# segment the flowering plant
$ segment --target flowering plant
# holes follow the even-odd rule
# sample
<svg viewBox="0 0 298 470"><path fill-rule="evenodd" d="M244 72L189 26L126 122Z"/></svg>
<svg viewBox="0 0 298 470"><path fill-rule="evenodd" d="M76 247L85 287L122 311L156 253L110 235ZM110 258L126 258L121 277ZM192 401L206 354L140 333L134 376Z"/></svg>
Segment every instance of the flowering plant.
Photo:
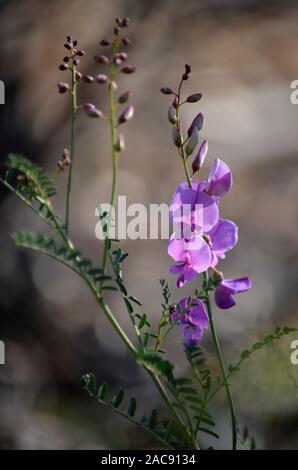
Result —
<svg viewBox="0 0 298 470"><path fill-rule="evenodd" d="M67 53L59 67L60 72L70 73L71 80L58 82L58 92L69 96L71 105L70 143L59 161L56 175L52 179L41 169L22 156L9 155L1 182L41 219L52 231L53 237L26 231L17 231L12 236L17 245L39 251L60 262L77 274L86 284L102 312L136 361L150 377L167 409L168 417L160 418L155 410L140 414L136 399L131 396L127 408L123 408L124 392L122 388L110 401L106 382L97 387L95 376L91 372L83 376L83 385L93 398L136 425L140 426L167 449L201 449L201 435L218 438L215 419L211 415L210 404L221 389L225 389L231 420L231 448L235 450L240 446L255 448L255 441L239 431L230 381L231 377L254 352L296 329L277 327L274 332L242 352L239 359L227 367L223 357L213 315L210 294L214 294L215 304L221 309L228 309L236 304L236 295L251 288L250 278L227 279L217 267L228 251L235 247L238 239L238 228L234 222L220 218L219 209L221 199L233 186L231 169L220 158L214 161L207 180L195 179L205 161L208 150L208 141L200 139L205 117L200 113L194 118L184 138L180 120L180 107L200 101L203 94L195 93L182 100L182 85L191 75L191 66L186 64L177 92L165 86L160 91L173 99L168 111L168 119L172 127L173 142L177 149L185 174L185 179L176 188L169 206L173 232L169 240L168 253L174 262L169 271L177 277L177 288L182 289L187 282L195 280L201 273L203 278L202 286L196 289L191 296L183 296L174 302L167 281L161 279L163 301L157 329L153 328L148 314L141 311L142 303L128 292L123 275L122 266L127 256L119 246L119 240L110 237L111 213L105 212L99 215L105 236L103 254L100 265L95 265L78 250L71 239L71 210L72 176L74 172L76 124L79 114L108 123L111 132L112 178L110 201L111 207L115 207L117 194L119 155L124 149L125 141L120 128L134 116L134 107L128 104L131 92L127 91L117 94L118 80L122 74L133 74L136 70L135 65L125 65L129 55L125 52L131 41L122 33L128 27L128 19L117 18L112 40L102 39L99 44L110 53L96 55L94 59L103 70L95 77L80 73L80 61L86 52L78 47L78 41L68 36L64 45ZM169 359L165 349L169 337L176 327L182 331L183 352L189 364L189 374L183 377L175 375L175 363ZM104 113L91 103L78 104L78 87L92 82L107 87L108 101L108 112ZM109 290L121 295L133 328L134 340L126 334L108 303L106 295ZM56 192L55 181L64 170L68 172L64 222L53 207L52 198ZM203 334L210 330L221 375L219 380L205 364L202 342Z"/></svg>

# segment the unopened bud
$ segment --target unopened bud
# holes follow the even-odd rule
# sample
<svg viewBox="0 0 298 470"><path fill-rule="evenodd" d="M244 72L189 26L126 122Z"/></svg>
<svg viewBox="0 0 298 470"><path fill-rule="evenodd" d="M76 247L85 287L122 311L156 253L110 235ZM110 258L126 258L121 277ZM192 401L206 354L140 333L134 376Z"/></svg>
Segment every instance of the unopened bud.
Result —
<svg viewBox="0 0 298 470"><path fill-rule="evenodd" d="M71 50L71 45L69 43L65 43L64 46L67 50Z"/></svg>
<svg viewBox="0 0 298 470"><path fill-rule="evenodd" d="M203 164L207 154L208 150L208 141L206 140L204 140L201 145L196 156L195 157L192 164L192 169L193 173L194 173L200 170Z"/></svg>
<svg viewBox="0 0 298 470"><path fill-rule="evenodd" d="M83 74L82 79L85 83L92 83L94 82L94 78L92 76L88 75L84 75Z"/></svg>
<svg viewBox="0 0 298 470"><path fill-rule="evenodd" d="M182 141L181 136L179 132L176 128L177 127L173 127L172 132L173 141L176 147L180 148L182 143Z"/></svg>
<svg viewBox="0 0 298 470"><path fill-rule="evenodd" d="M116 144L115 145L115 150L118 152L123 151L125 148L125 144L124 135L121 133L119 133Z"/></svg>
<svg viewBox="0 0 298 470"><path fill-rule="evenodd" d="M172 105L176 110L178 107L179 101L177 96L175 96L173 102L172 101Z"/></svg>
<svg viewBox="0 0 298 470"><path fill-rule="evenodd" d="M162 94L169 95L173 94L173 90L171 88L167 87L162 87L160 90Z"/></svg>
<svg viewBox="0 0 298 470"><path fill-rule="evenodd" d="M85 103L83 106L83 108L85 112L89 117L96 118L102 118L103 116L102 112L96 108L93 104L89 103Z"/></svg>
<svg viewBox="0 0 298 470"><path fill-rule="evenodd" d="M212 277L213 281L218 282L216 283L220 283L222 280L223 282L224 276L222 272L217 270L218 269L213 268L213 273Z"/></svg>
<svg viewBox="0 0 298 470"><path fill-rule="evenodd" d="M67 62L65 63L69 62L70 58L67 56L66 56L63 58L63 62Z"/></svg>
<svg viewBox="0 0 298 470"><path fill-rule="evenodd" d="M60 82L57 84L58 90L58 92L61 94L63 94L70 90L70 88L69 84L68 84L64 82Z"/></svg>
<svg viewBox="0 0 298 470"><path fill-rule="evenodd" d="M69 68L67 64L63 63L61 63L58 68L60 71L64 71L68 69Z"/></svg>
<svg viewBox="0 0 298 470"><path fill-rule="evenodd" d="M100 74L96 76L95 79L96 82L102 84L107 82L108 80L108 79L107 75L101 74Z"/></svg>
<svg viewBox="0 0 298 470"><path fill-rule="evenodd" d="M172 105L169 107L168 114L168 119L170 123L174 125L175 123L176 125L177 119L177 114L175 109Z"/></svg>
<svg viewBox="0 0 298 470"><path fill-rule="evenodd" d="M80 72L76 71L75 74L75 79L78 81L82 80L82 74Z"/></svg>
<svg viewBox="0 0 298 470"><path fill-rule="evenodd" d="M127 37L122 37L121 42L122 40L122 42L125 46L129 46L131 44L131 40Z"/></svg>
<svg viewBox="0 0 298 470"><path fill-rule="evenodd" d="M64 149L62 157L57 163L57 165L60 171L63 171L66 167L70 165L71 161L70 157L70 153L69 153L68 149Z"/></svg>
<svg viewBox="0 0 298 470"><path fill-rule="evenodd" d="M117 91L118 90L118 86L116 82L114 80L113 82L112 80L111 85L113 91Z"/></svg>
<svg viewBox="0 0 298 470"><path fill-rule="evenodd" d="M129 91L127 91L123 93L118 97L118 103L122 104L126 103L129 99L131 95L131 92Z"/></svg>
<svg viewBox="0 0 298 470"><path fill-rule="evenodd" d="M198 143L199 137L198 129L194 128L191 135L186 144L185 148L185 152L187 156L191 155L193 152Z"/></svg>
<svg viewBox="0 0 298 470"><path fill-rule="evenodd" d="M199 101L202 97L202 93L196 93L191 95L185 100L189 103L194 103Z"/></svg>
<svg viewBox="0 0 298 470"><path fill-rule="evenodd" d="M132 105L131 105L127 107L123 113L119 116L118 121L119 124L122 124L126 122L132 118L134 114L134 109Z"/></svg>
<svg viewBox="0 0 298 470"><path fill-rule="evenodd" d="M94 59L97 63L104 64L108 64L110 62L108 57L104 55L96 55L94 58Z"/></svg>
<svg viewBox="0 0 298 470"><path fill-rule="evenodd" d="M199 113L194 119L191 124L191 125L188 130L188 138L191 135L194 128L197 128L198 132L199 131L203 128L204 122L204 117L202 113Z"/></svg>
<svg viewBox="0 0 298 470"><path fill-rule="evenodd" d="M102 39L99 44L102 46L107 46L111 44L111 41L110 41L106 39Z"/></svg>
<svg viewBox="0 0 298 470"><path fill-rule="evenodd" d="M80 56L84 56L86 54L85 50L78 50L77 55Z"/></svg>
<svg viewBox="0 0 298 470"><path fill-rule="evenodd" d="M137 67L133 65L126 65L128 66L124 66L121 70L121 72L128 74L134 73L137 69Z"/></svg>
<svg viewBox="0 0 298 470"><path fill-rule="evenodd" d="M74 59L73 61L73 65L78 66L80 62L79 59Z"/></svg>
<svg viewBox="0 0 298 470"><path fill-rule="evenodd" d="M185 72L186 74L190 74L191 72L191 65L190 64L186 64L185 67Z"/></svg>

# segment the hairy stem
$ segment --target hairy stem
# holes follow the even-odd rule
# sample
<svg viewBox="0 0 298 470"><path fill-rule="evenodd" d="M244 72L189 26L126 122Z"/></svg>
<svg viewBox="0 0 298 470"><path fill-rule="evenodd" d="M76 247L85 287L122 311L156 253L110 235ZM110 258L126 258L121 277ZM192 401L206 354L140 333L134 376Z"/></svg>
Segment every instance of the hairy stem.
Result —
<svg viewBox="0 0 298 470"><path fill-rule="evenodd" d="M74 159L75 141L75 128L76 124L77 104L77 95L76 72L76 68L73 64L72 71L72 84L71 88L72 106L71 124L70 135L70 162L68 176L67 189L66 198L65 221L65 231L67 235L69 232L69 222L70 212L71 194L72 180Z"/></svg>
<svg viewBox="0 0 298 470"><path fill-rule="evenodd" d="M206 296L205 304L206 304L212 336L221 372L226 392L227 399L229 406L231 419L232 433L232 449L236 451L237 443L237 427L234 402L226 368L220 346L213 318L211 306L209 296L208 286L209 282L208 274L207 270L204 274L204 288Z"/></svg>

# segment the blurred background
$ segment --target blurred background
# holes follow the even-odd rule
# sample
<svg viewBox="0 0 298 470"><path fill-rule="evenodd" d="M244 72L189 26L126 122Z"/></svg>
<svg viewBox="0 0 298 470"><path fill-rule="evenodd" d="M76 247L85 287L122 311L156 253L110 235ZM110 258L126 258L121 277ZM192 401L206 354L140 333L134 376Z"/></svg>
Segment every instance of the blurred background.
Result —
<svg viewBox="0 0 298 470"><path fill-rule="evenodd" d="M0 152L3 162L9 152L20 152L53 173L69 137L69 98L57 94L56 83L69 77L56 69L65 53L63 46L66 35L72 35L87 52L81 63L81 71L96 75L103 70L93 62L93 56L100 51L99 40L111 36L115 16L127 16L132 19L127 33L132 40L129 62L138 65L138 73L122 79L119 91L132 89L136 118L125 126L126 149L120 158L120 194L126 194L129 202L157 203L168 202L175 187L183 178L181 165L171 141L170 127L166 118L169 99L158 92L162 85L176 87L186 62L192 64L192 77L185 85L185 93L202 92L205 98L197 105L189 105L182 116L186 126L199 109L205 114L204 136L209 139L209 153L202 174L208 174L213 158L220 157L232 167L235 181L233 189L221 204L222 216L236 221L240 229L240 240L235 250L229 254L222 267L227 277L251 276L254 289L238 297L238 305L230 311L214 311L227 362L232 361L244 349L279 325L297 326L298 294L297 198L298 194L298 107L290 103L290 83L298 77L298 6L295 0L142 0L25 0L1 0L0 5L0 78L6 85L6 103L0 107L1 141ZM16 247L8 235L12 230L24 228L44 231L44 227L16 198L1 187L0 288L0 338L6 345L6 364L0 366L0 448L7 449L119 449L156 448L150 437L103 409L89 398L79 382L82 374L92 371L115 390L121 386L139 398L145 413L155 406L166 416L156 391L122 345L80 279L50 259ZM298 367L290 364L290 343L296 336L290 335L280 342L256 354L233 381L238 421L248 425L261 449L298 449ZM81 116L79 122L71 225L73 239L83 252L97 262L103 244L95 238L95 206L108 200L111 181L109 135L106 123ZM120 246L131 254L125 263L125 275L130 292L142 300L155 325L160 314L161 291L158 280L163 276L170 282L174 300L179 298L174 279L168 273L167 241L127 240ZM230 441L229 421L225 397L222 393L213 407L222 441L203 443L226 449ZM106 105L105 86L94 84L79 86L80 102L91 101L104 110ZM178 374L188 372L183 359L181 337L178 330L167 344ZM122 325L132 334L126 312L118 295L112 295L111 302ZM65 174L57 181L61 191L54 200L59 212L63 214ZM206 334L203 343L209 365L216 370L210 337Z"/></svg>

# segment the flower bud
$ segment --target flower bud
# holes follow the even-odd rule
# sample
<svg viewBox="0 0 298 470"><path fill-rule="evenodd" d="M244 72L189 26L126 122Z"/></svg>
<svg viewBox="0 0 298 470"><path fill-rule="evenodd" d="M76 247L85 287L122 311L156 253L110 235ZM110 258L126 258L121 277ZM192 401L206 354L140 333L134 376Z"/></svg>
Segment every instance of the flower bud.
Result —
<svg viewBox="0 0 298 470"><path fill-rule="evenodd" d="M192 133L193 129L196 127L199 132L203 127L204 123L204 117L202 113L199 113L194 119L191 124L191 125L188 130L188 136L189 138Z"/></svg>
<svg viewBox="0 0 298 470"><path fill-rule="evenodd" d="M131 95L131 92L129 91L127 91L123 93L118 97L118 103L122 104L126 103L129 99Z"/></svg>
<svg viewBox="0 0 298 470"><path fill-rule="evenodd" d="M175 96L173 102L172 101L172 105L176 110L178 107L179 101L177 96Z"/></svg>
<svg viewBox="0 0 298 470"><path fill-rule="evenodd" d="M95 79L96 82L102 84L107 82L108 80L108 79L107 75L103 74L100 74L96 76Z"/></svg>
<svg viewBox="0 0 298 470"><path fill-rule="evenodd" d="M76 71L75 74L75 79L78 81L82 80L82 74L80 72Z"/></svg>
<svg viewBox="0 0 298 470"><path fill-rule="evenodd" d="M193 152L198 143L199 139L199 134L197 129L195 128L194 127L192 133L186 144L185 148L185 152L187 156L191 155Z"/></svg>
<svg viewBox="0 0 298 470"><path fill-rule="evenodd" d="M85 103L83 106L83 108L87 116L94 118L102 118L103 116L102 112L96 108L93 104L89 103Z"/></svg>
<svg viewBox="0 0 298 470"><path fill-rule="evenodd" d="M76 40L73 41L73 45L75 48L78 44L78 41Z"/></svg>
<svg viewBox="0 0 298 470"><path fill-rule="evenodd" d="M199 101L202 97L202 93L196 93L191 95L185 100L189 103L194 103Z"/></svg>
<svg viewBox="0 0 298 470"><path fill-rule="evenodd" d="M176 147L180 148L182 143L182 141L181 136L179 132L176 128L177 127L173 127L172 132L173 141Z"/></svg>
<svg viewBox="0 0 298 470"><path fill-rule="evenodd" d="M122 40L123 45L128 46L131 44L131 40L127 37L122 37L121 42Z"/></svg>
<svg viewBox="0 0 298 470"><path fill-rule="evenodd" d="M199 171L203 164L207 154L208 150L208 141L206 140L204 140L201 145L196 156L195 157L192 163L192 169L193 173Z"/></svg>
<svg viewBox="0 0 298 470"><path fill-rule="evenodd" d="M186 64L185 67L185 74L188 74L188 76L191 72L191 65L190 64Z"/></svg>
<svg viewBox="0 0 298 470"><path fill-rule="evenodd" d="M88 75L84 75L83 74L82 79L85 83L92 83L94 82L94 78L92 76Z"/></svg>
<svg viewBox="0 0 298 470"><path fill-rule="evenodd" d="M108 57L104 55L96 55L94 58L94 59L97 63L104 64L108 64L110 62Z"/></svg>
<svg viewBox="0 0 298 470"><path fill-rule="evenodd" d="M118 90L118 86L116 82L114 80L113 82L112 80L111 85L113 91L117 91Z"/></svg>
<svg viewBox="0 0 298 470"><path fill-rule="evenodd" d="M80 62L79 59L74 59L73 61L73 65L78 66Z"/></svg>
<svg viewBox="0 0 298 470"><path fill-rule="evenodd" d="M162 94L169 95L173 94L174 93L172 89L168 87L162 87L160 90Z"/></svg>
<svg viewBox="0 0 298 470"><path fill-rule="evenodd" d="M117 58L118 57L123 61L127 60L128 56L129 55L125 52L120 52L117 54Z"/></svg>
<svg viewBox="0 0 298 470"><path fill-rule="evenodd" d="M177 119L177 114L175 109L172 105L169 107L168 114L168 119L170 123L174 125L175 123L176 125Z"/></svg>
<svg viewBox="0 0 298 470"><path fill-rule="evenodd" d="M63 58L63 62L67 62L65 63L69 62L70 58L67 56L66 56Z"/></svg>
<svg viewBox="0 0 298 470"><path fill-rule="evenodd" d="M61 63L58 68L60 71L64 71L68 69L69 68L67 64L63 63Z"/></svg>
<svg viewBox="0 0 298 470"><path fill-rule="evenodd" d="M70 87L68 83L63 82L59 82L57 85L58 89L58 92L61 94L63 94L70 90Z"/></svg>
<svg viewBox="0 0 298 470"><path fill-rule="evenodd" d="M128 26L130 19L126 17L122 19L118 18L116 20L117 23L120 28L126 28Z"/></svg>
<svg viewBox="0 0 298 470"><path fill-rule="evenodd" d="M126 122L132 118L134 114L134 109L132 105L131 105L127 107L124 112L120 115L118 119L118 123L121 124Z"/></svg>
<svg viewBox="0 0 298 470"><path fill-rule="evenodd" d="M64 46L67 50L71 50L71 45L69 43L65 43Z"/></svg>
<svg viewBox="0 0 298 470"><path fill-rule="evenodd" d="M65 148L63 152L62 158L57 162L57 165L60 172L64 170L67 166L69 166L71 162L69 150Z"/></svg>
<svg viewBox="0 0 298 470"><path fill-rule="evenodd" d="M121 133L119 133L115 146L115 150L118 152L123 151L125 148L125 144L124 135Z"/></svg>
<svg viewBox="0 0 298 470"><path fill-rule="evenodd" d="M99 44L102 46L109 46L111 43L112 42L106 39L102 39Z"/></svg>
<svg viewBox="0 0 298 470"><path fill-rule="evenodd" d="M223 273L222 272L217 270L218 269L213 268L213 273L212 278L214 282L219 283L223 281L224 277Z"/></svg>
<svg viewBox="0 0 298 470"><path fill-rule="evenodd" d="M128 66L124 66L121 70L121 72L128 74L134 73L137 69L137 67L133 65L126 65Z"/></svg>

